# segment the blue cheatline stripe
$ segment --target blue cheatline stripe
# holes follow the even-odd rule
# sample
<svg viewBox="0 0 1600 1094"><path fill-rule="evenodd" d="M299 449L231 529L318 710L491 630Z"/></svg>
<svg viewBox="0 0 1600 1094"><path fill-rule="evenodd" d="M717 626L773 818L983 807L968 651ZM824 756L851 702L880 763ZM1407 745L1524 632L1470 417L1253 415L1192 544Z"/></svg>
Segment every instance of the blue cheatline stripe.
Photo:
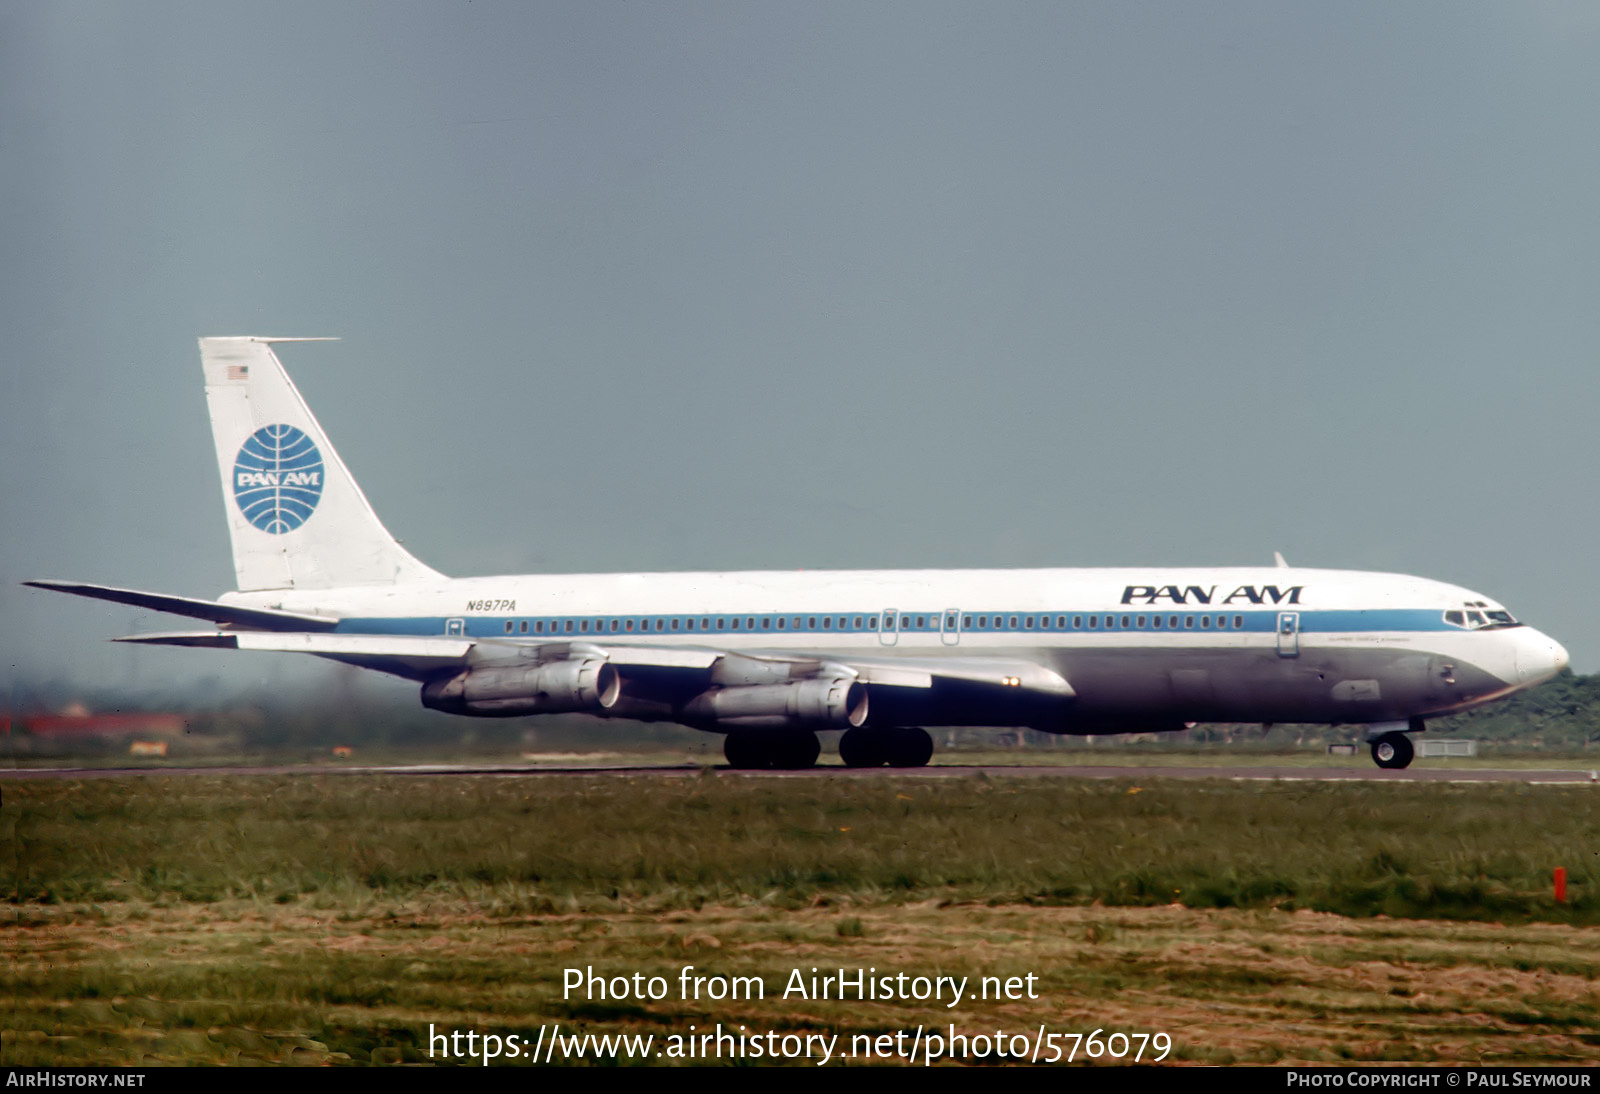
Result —
<svg viewBox="0 0 1600 1094"><path fill-rule="evenodd" d="M642 615L467 615L448 617L385 617L341 619L335 632L365 634L444 635L448 620L461 620L466 637L591 638L721 637L753 634L761 636L852 634L877 634L883 612L723 613ZM1445 621L1439 609L1313 610L1289 607L1274 610L1193 612L1151 611L960 612L957 625L962 633L1032 635L1126 633L1276 633L1281 612L1296 613L1299 633L1462 631ZM899 611L890 629L900 634L941 634L945 611Z"/></svg>

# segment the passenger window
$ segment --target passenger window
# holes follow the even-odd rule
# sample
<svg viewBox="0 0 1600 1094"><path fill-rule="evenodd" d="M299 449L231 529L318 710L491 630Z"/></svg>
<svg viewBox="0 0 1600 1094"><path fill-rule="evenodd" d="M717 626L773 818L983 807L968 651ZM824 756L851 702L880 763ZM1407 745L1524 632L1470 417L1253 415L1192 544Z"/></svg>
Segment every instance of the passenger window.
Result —
<svg viewBox="0 0 1600 1094"><path fill-rule="evenodd" d="M862 629L863 622L862 617L855 617L854 622L854 628L852 629L858 630Z"/></svg>
<svg viewBox="0 0 1600 1094"><path fill-rule="evenodd" d="M1024 629L1032 630L1034 622L1034 618L1032 615L1024 617Z"/></svg>
<svg viewBox="0 0 1600 1094"><path fill-rule="evenodd" d="M513 623L511 620L507 620L504 625L505 633L512 633L513 629Z"/></svg>
<svg viewBox="0 0 1600 1094"><path fill-rule="evenodd" d="M1089 616L1089 629L1097 629L1099 618L1098 616Z"/></svg>
<svg viewBox="0 0 1600 1094"><path fill-rule="evenodd" d="M1153 616L1152 619L1153 628L1158 629L1162 628L1162 617L1158 616Z"/></svg>
<svg viewBox="0 0 1600 1094"><path fill-rule="evenodd" d="M872 616L868 618L868 630L873 631L877 630L878 616Z"/></svg>
<svg viewBox="0 0 1600 1094"><path fill-rule="evenodd" d="M1234 629L1242 629L1244 624L1244 620L1242 615L1234 616Z"/></svg>
<svg viewBox="0 0 1600 1094"><path fill-rule="evenodd" d="M1184 620L1184 625L1185 629L1192 629L1194 625L1194 616L1186 616Z"/></svg>
<svg viewBox="0 0 1600 1094"><path fill-rule="evenodd" d="M1142 629L1146 628L1147 618L1142 615L1136 618L1136 624L1137 628Z"/></svg>
<svg viewBox="0 0 1600 1094"><path fill-rule="evenodd" d="M1202 629L1209 629L1211 618L1208 616L1200 616L1200 624Z"/></svg>
<svg viewBox="0 0 1600 1094"><path fill-rule="evenodd" d="M978 627L981 629L987 629L988 625L988 619L986 615L980 615L978 618Z"/></svg>
<svg viewBox="0 0 1600 1094"><path fill-rule="evenodd" d="M1124 630L1130 627L1130 617L1125 615L1121 617L1121 625Z"/></svg>
<svg viewBox="0 0 1600 1094"><path fill-rule="evenodd" d="M1168 623L1169 629L1177 629L1179 625L1179 621L1177 616L1173 615L1168 617Z"/></svg>
<svg viewBox="0 0 1600 1094"><path fill-rule="evenodd" d="M761 622L761 626L763 630L770 630L771 628L772 621L770 617L762 617Z"/></svg>
<svg viewBox="0 0 1600 1094"><path fill-rule="evenodd" d="M1011 629L1017 629L1018 625L1018 617L1014 616L1009 618L1009 625Z"/></svg>
<svg viewBox="0 0 1600 1094"><path fill-rule="evenodd" d="M1082 629L1082 616L1073 616L1073 625L1074 629Z"/></svg>
<svg viewBox="0 0 1600 1094"><path fill-rule="evenodd" d="M787 621L785 617L777 617L777 628L781 630L785 629Z"/></svg>
<svg viewBox="0 0 1600 1094"><path fill-rule="evenodd" d="M807 622L808 629L816 630L817 622L816 617L808 617Z"/></svg>
<svg viewBox="0 0 1600 1094"><path fill-rule="evenodd" d="M679 621L675 616L671 621L671 629L675 631L679 629Z"/></svg>
<svg viewBox="0 0 1600 1094"><path fill-rule="evenodd" d="M973 618L969 615L963 617L963 629L971 629L973 626Z"/></svg>
<svg viewBox="0 0 1600 1094"><path fill-rule="evenodd" d="M529 629L528 621L524 620L519 623L519 633L527 633Z"/></svg>
<svg viewBox="0 0 1600 1094"><path fill-rule="evenodd" d="M823 629L830 629L831 627L832 621L830 617L823 617L822 626L823 624Z"/></svg>
<svg viewBox="0 0 1600 1094"><path fill-rule="evenodd" d="M1066 616L1058 616L1056 620L1056 627L1058 630L1062 630L1066 629Z"/></svg>
<svg viewBox="0 0 1600 1094"><path fill-rule="evenodd" d="M631 619L624 622L624 630L631 632L634 627L634 623ZM646 630L648 625L646 624Z"/></svg>
<svg viewBox="0 0 1600 1094"><path fill-rule="evenodd" d="M718 630L722 630L726 628L726 620L722 618L718 618L716 622L716 626Z"/></svg>

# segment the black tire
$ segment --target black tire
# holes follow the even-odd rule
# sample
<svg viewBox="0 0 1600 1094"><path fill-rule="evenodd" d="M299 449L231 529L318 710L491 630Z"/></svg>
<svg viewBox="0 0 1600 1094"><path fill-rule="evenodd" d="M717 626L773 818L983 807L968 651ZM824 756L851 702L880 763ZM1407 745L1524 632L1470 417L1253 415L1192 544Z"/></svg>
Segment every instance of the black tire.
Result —
<svg viewBox="0 0 1600 1094"><path fill-rule="evenodd" d="M1372 758L1378 767L1386 769L1403 769L1409 766L1414 757L1414 747L1409 737L1402 733L1388 733L1374 739L1370 743Z"/></svg>
<svg viewBox="0 0 1600 1094"><path fill-rule="evenodd" d="M768 743L771 753L771 766L782 769L806 769L814 766L820 753L821 746L815 734L807 731L774 734Z"/></svg>
<svg viewBox="0 0 1600 1094"><path fill-rule="evenodd" d="M919 767L927 765L934 751L934 745L931 737L925 730L918 728L903 728L895 731L889 743L888 762L892 767Z"/></svg>
<svg viewBox="0 0 1600 1094"><path fill-rule="evenodd" d="M876 732L857 728L846 731L840 740L839 749L840 758L846 766L854 768L874 767L883 766L887 759L887 753L882 736Z"/></svg>
<svg viewBox="0 0 1600 1094"><path fill-rule="evenodd" d="M761 769L770 766L771 756L763 735L751 732L735 731L727 734L724 744L724 753L730 767L737 769Z"/></svg>

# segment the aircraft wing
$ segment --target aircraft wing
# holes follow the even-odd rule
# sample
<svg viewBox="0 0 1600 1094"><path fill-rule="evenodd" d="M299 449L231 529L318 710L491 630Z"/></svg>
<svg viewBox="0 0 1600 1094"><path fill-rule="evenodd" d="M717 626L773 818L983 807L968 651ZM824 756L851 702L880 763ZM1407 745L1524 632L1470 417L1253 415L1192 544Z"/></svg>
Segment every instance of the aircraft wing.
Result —
<svg viewBox="0 0 1600 1094"><path fill-rule="evenodd" d="M321 632L198 631L149 633L115 638L117 642L151 645L169 645L229 649L308 653L412 679L424 679L450 668L464 665L476 642L468 638L334 634Z"/></svg>
<svg viewBox="0 0 1600 1094"><path fill-rule="evenodd" d="M863 682L898 687L932 687L937 680L1022 689L1026 692L1065 699L1074 697L1075 693L1066 679L1052 669L1035 662L1009 658L858 658L851 656L831 661L856 671Z"/></svg>
<svg viewBox="0 0 1600 1094"><path fill-rule="evenodd" d="M791 679L828 675L852 676L864 683L893 688L930 689L943 682L1013 689L1042 698L1071 699L1075 693L1066 679L1045 665L1012 658L956 657L952 658L804 657L781 653L739 652L700 647L565 642L539 643L441 636L335 634L323 632L217 630L142 634L114 639L120 642L307 653L421 680L449 669L530 660L545 663L578 657L601 659L627 674L631 670L658 678L684 677L686 682L716 683L719 676L738 677L744 664L780 669Z"/></svg>

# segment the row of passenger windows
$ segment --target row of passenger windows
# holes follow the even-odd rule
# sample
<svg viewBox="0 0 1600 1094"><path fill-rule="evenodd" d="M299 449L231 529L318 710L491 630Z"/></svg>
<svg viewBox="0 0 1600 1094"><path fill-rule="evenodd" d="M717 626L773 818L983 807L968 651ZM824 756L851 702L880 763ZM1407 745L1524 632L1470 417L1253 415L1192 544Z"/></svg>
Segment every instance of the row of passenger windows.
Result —
<svg viewBox="0 0 1600 1094"><path fill-rule="evenodd" d="M505 621L505 633L538 634L707 632L720 631L810 631L875 632L879 629L880 615L765 615L757 616L728 616L624 618L566 618ZM1214 629L1243 629L1244 615L1090 615L918 613L885 612L881 617L884 630L902 632L932 631L1101 630L1130 629L1145 630Z"/></svg>

